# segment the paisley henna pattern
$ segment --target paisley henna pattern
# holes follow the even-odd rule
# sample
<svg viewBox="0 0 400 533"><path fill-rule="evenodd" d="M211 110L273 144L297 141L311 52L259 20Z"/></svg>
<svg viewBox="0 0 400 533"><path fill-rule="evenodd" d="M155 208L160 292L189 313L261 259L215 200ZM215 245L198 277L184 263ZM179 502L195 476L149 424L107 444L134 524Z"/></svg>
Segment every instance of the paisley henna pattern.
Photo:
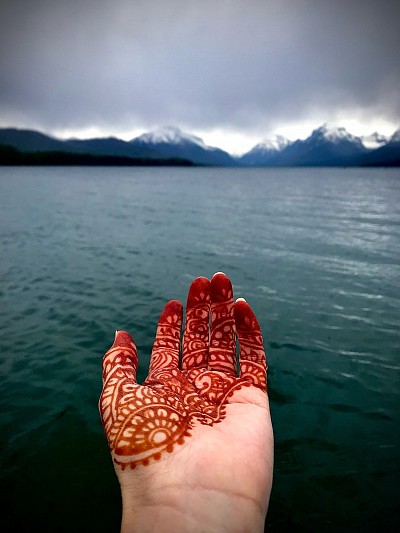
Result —
<svg viewBox="0 0 400 533"><path fill-rule="evenodd" d="M199 278L193 282L188 295L186 323L183 343L182 370L179 369L180 332L182 323L182 305L177 301L171 301L165 307L160 318L150 364L149 374L143 385L138 385L135 379L138 361L136 348L129 334L122 331L117 332L114 344L103 359L103 390L99 404L102 419L114 462L124 470L127 466L134 468L140 464L146 466L152 461L160 460L163 452L171 453L176 445L183 444L186 438L190 437L192 429L199 424L211 426L222 421L226 415L226 407L235 391L243 387L253 385L266 391L266 366L260 329L257 321L249 306L240 301L233 304L232 288L229 279L223 274L216 274L210 283L206 278ZM240 365L241 369L240 378L236 374L236 339L234 331L235 319L241 345ZM209 342L209 319L210 299L213 320Z"/></svg>

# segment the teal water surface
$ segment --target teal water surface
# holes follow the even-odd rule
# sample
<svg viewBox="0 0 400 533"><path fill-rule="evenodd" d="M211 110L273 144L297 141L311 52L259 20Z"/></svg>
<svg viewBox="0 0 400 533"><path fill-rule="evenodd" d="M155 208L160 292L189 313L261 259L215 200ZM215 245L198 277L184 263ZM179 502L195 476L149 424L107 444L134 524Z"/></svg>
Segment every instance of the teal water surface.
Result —
<svg viewBox="0 0 400 533"><path fill-rule="evenodd" d="M119 490L96 408L101 388L101 357L112 342L115 329L127 329L134 337L140 354L139 382L146 375L157 319L165 302L175 297L184 301L192 278L224 270L231 278L236 297L244 296L257 313L265 338L269 365L269 386L275 438L275 478L265 531L398 531L400 364L400 172L393 169L291 169L11 168L0 168L0 408L2 531L83 532L110 532L119 530L120 510Z"/></svg>

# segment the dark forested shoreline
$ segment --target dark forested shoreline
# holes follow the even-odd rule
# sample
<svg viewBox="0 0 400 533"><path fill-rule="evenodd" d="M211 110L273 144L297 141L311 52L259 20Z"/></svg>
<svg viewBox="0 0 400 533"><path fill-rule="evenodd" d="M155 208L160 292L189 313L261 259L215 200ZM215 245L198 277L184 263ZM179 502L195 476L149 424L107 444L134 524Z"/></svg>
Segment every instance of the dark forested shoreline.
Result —
<svg viewBox="0 0 400 533"><path fill-rule="evenodd" d="M193 162L183 159L175 158L157 159L129 157L125 156L102 155L98 155L82 153L73 153L57 151L35 152L22 152L10 146L4 145L0 145L0 166L195 166Z"/></svg>

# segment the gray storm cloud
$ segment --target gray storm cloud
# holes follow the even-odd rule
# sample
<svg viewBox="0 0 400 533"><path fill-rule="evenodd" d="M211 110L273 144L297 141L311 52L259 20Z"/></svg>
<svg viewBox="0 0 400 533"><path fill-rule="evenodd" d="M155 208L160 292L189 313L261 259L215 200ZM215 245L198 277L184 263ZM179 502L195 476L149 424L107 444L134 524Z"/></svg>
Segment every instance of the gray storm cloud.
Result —
<svg viewBox="0 0 400 533"><path fill-rule="evenodd" d="M300 121L318 113L329 121L340 112L356 113L361 116L378 116L400 124L400 78L398 12L395 1L271 0L172 1L30 0L3 0L0 9L0 125L33 124L48 130L59 128L81 128L95 125L105 129L144 127L173 123L194 129L219 127L247 131L261 131L286 121Z"/></svg>

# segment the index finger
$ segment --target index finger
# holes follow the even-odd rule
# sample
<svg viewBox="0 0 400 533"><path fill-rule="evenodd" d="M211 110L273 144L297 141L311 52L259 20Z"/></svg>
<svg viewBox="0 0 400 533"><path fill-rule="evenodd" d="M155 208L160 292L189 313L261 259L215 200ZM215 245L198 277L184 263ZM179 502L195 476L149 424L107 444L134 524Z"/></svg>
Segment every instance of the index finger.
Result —
<svg viewBox="0 0 400 533"><path fill-rule="evenodd" d="M98 406L105 431L110 444L110 433L113 423L117 417L117 407L119 402L123 396L132 391L132 387L139 387L136 384L136 373L138 365L138 360L136 347L130 335L124 331L117 331L115 337L112 347L108 350L103 359L103 387Z"/></svg>
<svg viewBox="0 0 400 533"><path fill-rule="evenodd" d="M241 298L236 301L234 305L235 324L240 346L240 377L244 379L264 391L267 391L267 368L266 359L261 331L259 324L255 315L251 308L245 300Z"/></svg>

